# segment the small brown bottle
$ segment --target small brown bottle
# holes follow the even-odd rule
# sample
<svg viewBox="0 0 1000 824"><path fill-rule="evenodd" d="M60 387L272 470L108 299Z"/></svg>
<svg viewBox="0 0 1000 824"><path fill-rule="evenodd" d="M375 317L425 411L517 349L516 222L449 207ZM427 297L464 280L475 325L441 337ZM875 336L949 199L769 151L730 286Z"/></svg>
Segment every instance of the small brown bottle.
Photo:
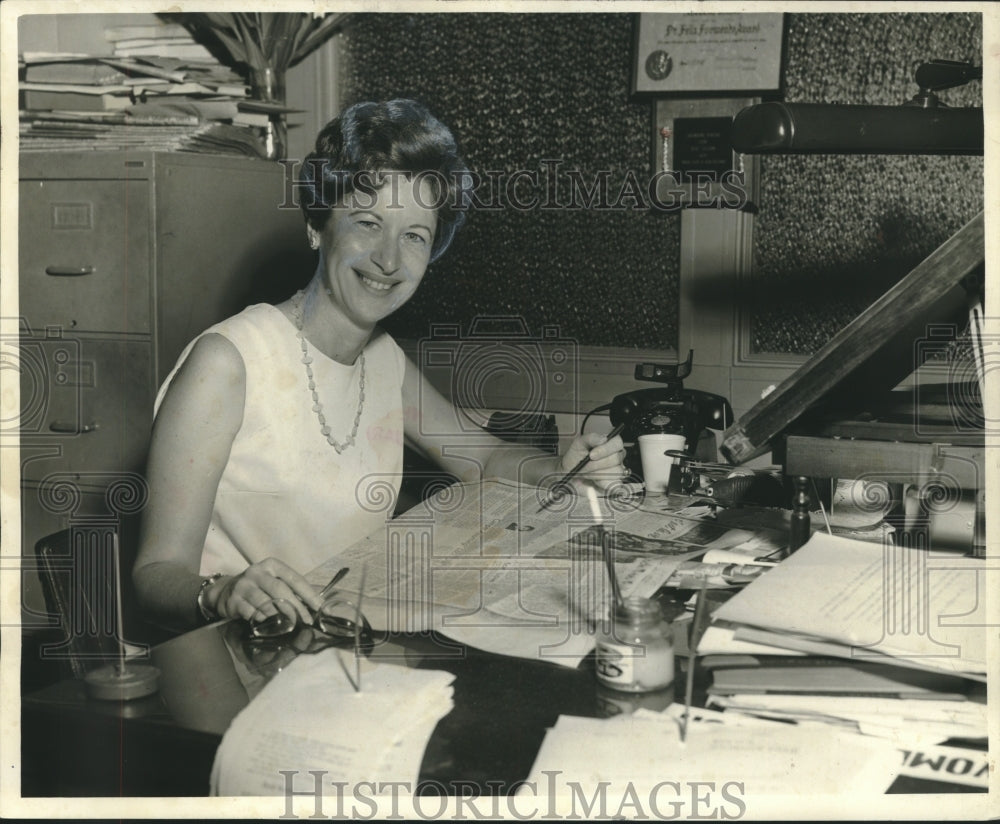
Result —
<svg viewBox="0 0 1000 824"><path fill-rule="evenodd" d="M809 497L806 486L808 479L803 476L797 476L794 481L795 491L791 516L788 552L790 555L807 542L810 536L810 530Z"/></svg>

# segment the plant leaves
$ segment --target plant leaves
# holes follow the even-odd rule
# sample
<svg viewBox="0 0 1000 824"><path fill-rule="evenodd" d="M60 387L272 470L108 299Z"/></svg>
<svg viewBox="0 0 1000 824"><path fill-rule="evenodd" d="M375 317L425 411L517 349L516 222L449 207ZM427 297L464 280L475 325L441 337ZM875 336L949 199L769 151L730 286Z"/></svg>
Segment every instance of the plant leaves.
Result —
<svg viewBox="0 0 1000 824"><path fill-rule="evenodd" d="M302 43L292 58L290 65L293 65L303 59L322 44L342 27L349 15L345 13L328 14Z"/></svg>
<svg viewBox="0 0 1000 824"><path fill-rule="evenodd" d="M256 71L269 67L280 74L306 57L340 29L350 15L346 13L334 13L318 17L312 13L288 12L200 12L177 15L181 22L194 34L213 37L227 52L233 64L242 64Z"/></svg>

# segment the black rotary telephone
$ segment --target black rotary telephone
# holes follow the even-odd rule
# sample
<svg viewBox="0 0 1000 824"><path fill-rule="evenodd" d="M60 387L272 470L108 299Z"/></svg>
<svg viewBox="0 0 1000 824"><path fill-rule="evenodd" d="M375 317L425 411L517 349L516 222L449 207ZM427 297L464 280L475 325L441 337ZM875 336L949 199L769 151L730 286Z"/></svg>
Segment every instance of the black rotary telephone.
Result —
<svg viewBox="0 0 1000 824"><path fill-rule="evenodd" d="M609 413L611 425L623 424L622 438L626 443L635 442L639 435L655 433L681 434L685 436L687 454L693 454L702 431L707 428L723 431L733 423L733 413L729 402L717 394L683 388L683 380L691 373L693 354L691 349L685 362L672 366L645 363L635 366L635 380L662 382L660 387L637 390L616 396L610 404Z"/></svg>

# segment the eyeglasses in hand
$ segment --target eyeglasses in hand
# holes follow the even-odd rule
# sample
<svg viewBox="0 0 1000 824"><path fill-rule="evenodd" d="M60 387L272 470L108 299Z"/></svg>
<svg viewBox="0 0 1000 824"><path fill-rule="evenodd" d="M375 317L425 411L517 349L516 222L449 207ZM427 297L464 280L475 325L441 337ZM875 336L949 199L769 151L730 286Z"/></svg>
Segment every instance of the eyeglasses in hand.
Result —
<svg viewBox="0 0 1000 824"><path fill-rule="evenodd" d="M287 637L306 625L324 635L334 638L354 639L357 634L367 638L372 634L371 625L355 604L341 595L333 594L325 600L314 614L311 624L303 624L296 609L285 599L272 599L259 606L249 622L251 639L267 640Z"/></svg>

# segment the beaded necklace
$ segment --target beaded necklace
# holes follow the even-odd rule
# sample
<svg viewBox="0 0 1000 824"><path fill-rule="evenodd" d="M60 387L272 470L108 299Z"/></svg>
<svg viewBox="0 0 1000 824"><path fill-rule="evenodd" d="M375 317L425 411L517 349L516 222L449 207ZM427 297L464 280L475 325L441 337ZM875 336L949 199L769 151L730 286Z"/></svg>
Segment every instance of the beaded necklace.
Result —
<svg viewBox="0 0 1000 824"><path fill-rule="evenodd" d="M339 454L349 447L354 445L364 405L365 396L364 392L365 382L365 357L363 350L360 355L360 365L359 396L358 405L351 433L343 443L338 443L333 437L323 414L323 408L318 396L313 371L311 365L313 358L309 353L307 343L303 331L303 317L301 305L304 298L304 291L300 290L292 299L292 311L302 352L301 362L305 365L309 390L312 396L313 404L312 409L316 414L320 425L320 429L327 441Z"/></svg>

